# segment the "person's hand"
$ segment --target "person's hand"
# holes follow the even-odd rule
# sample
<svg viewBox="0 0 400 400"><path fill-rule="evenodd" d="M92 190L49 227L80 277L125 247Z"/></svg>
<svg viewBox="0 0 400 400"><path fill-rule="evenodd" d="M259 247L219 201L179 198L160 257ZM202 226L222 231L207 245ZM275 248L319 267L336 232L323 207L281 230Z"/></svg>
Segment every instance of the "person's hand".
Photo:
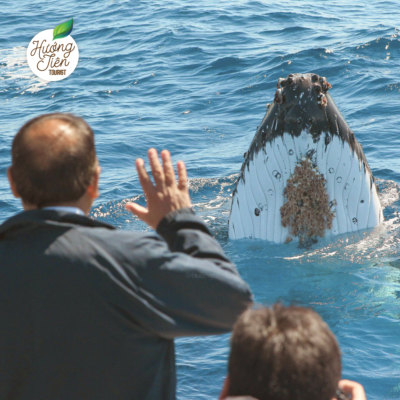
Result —
<svg viewBox="0 0 400 400"><path fill-rule="evenodd" d="M362 385L356 382L348 380L340 380L338 384L339 388L346 394L350 394L352 396L352 400L366 400L366 397L364 389Z"/></svg>
<svg viewBox="0 0 400 400"><path fill-rule="evenodd" d="M258 400L253 397L249 396L241 396L239 397L228 397L224 399L226 400Z"/></svg>
<svg viewBox="0 0 400 400"><path fill-rule="evenodd" d="M161 156L163 163L163 167L161 166L156 149L148 149L148 156L155 183L154 186L146 171L143 159L136 159L136 166L140 182L146 197L147 204L147 208L141 206L135 203L126 203L125 208L130 211L143 221L156 230L159 223L169 212L183 208L191 207L191 203L188 189L187 174L185 165L181 160L177 164L178 176L179 180L177 185L174 171L169 151L165 150L161 151Z"/></svg>

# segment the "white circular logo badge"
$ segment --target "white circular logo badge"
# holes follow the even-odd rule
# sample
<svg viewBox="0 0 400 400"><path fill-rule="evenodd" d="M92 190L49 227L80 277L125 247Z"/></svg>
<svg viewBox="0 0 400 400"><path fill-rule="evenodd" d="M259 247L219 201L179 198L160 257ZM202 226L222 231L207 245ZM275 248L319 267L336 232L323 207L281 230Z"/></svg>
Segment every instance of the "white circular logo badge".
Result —
<svg viewBox="0 0 400 400"><path fill-rule="evenodd" d="M71 29L57 35L56 29L51 29L45 30L37 34L30 42L27 51L27 58L28 64L33 73L43 80L50 81L58 81L67 78L75 69L78 63L79 57L79 53L77 44L69 34L73 30L70 22ZM59 25L65 25L67 23Z"/></svg>

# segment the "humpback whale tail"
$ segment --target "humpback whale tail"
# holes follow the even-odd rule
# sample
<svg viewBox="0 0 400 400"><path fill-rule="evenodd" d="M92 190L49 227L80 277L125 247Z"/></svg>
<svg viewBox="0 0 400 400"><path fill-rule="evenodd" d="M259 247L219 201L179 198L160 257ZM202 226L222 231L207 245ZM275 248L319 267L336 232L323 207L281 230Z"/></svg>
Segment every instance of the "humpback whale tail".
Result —
<svg viewBox="0 0 400 400"><path fill-rule="evenodd" d="M285 79L279 78L273 104L268 107L267 112L247 152L232 197L231 215L229 221L229 235L230 239L259 238L278 243L299 240L301 244L312 242L325 235L334 235L374 227L383 221L383 214L378 195L378 189L362 148L328 92L331 86L326 79L315 74L291 74Z"/></svg>

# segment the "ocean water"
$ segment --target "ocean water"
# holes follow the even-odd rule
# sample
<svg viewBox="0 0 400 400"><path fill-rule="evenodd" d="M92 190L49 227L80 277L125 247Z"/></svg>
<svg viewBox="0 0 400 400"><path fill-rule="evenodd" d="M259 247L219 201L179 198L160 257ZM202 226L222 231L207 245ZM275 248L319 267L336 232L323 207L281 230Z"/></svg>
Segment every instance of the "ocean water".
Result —
<svg viewBox="0 0 400 400"><path fill-rule="evenodd" d="M400 138L399 134L400 88L400 38L399 33L400 9L398 1L313 1L309 0L255 1L176 1L102 0L28 1L8 2L0 0L0 223L21 210L20 202L11 196L5 171L10 162L10 145L15 132L29 118L48 112L72 112L85 118L94 129L99 160L102 167L101 196L96 202L91 216L129 230L146 230L145 225L125 211L123 205L130 198L145 204L134 166L136 157L146 157L147 148L170 149L174 162L180 159L187 163L193 203L198 214L208 221L213 233L253 290L256 303L270 305L278 300L311 307L321 314L338 338L342 350L343 377L363 383L369 400L400 398L400 200ZM309 250L298 249L295 244L274 245L258 240L229 241L227 227L232 191L246 151L265 112L265 105L273 100L277 79L297 72L313 72L326 77L333 87L330 93L363 147L370 166L380 186L380 196L384 207L385 223L374 229L323 240ZM176 343L178 374L178 399L217 399L226 371L230 336L226 335L178 339ZM41 31L52 28L74 17L73 37L79 46L80 60L74 73L65 80L50 83L39 81L31 72L26 61L26 49L31 38Z"/></svg>

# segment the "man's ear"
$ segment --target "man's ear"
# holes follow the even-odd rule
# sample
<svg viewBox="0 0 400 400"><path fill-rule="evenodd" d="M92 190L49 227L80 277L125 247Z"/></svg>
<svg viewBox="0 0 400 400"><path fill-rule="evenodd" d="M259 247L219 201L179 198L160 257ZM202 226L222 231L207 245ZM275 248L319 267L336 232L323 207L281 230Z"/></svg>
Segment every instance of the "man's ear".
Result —
<svg viewBox="0 0 400 400"><path fill-rule="evenodd" d="M228 397L229 393L229 375L228 373L225 379L224 384L219 397L219 400L223 400Z"/></svg>
<svg viewBox="0 0 400 400"><path fill-rule="evenodd" d="M101 167L98 165L95 170L91 183L89 186L87 190L87 192L91 199L93 200L97 199L100 195L99 190L99 179L101 171Z"/></svg>
<svg viewBox="0 0 400 400"><path fill-rule="evenodd" d="M7 170L7 175L9 182L11 190L14 196L14 197L19 198L21 197L18 192L16 188L16 186L12 176L12 167L9 167Z"/></svg>

